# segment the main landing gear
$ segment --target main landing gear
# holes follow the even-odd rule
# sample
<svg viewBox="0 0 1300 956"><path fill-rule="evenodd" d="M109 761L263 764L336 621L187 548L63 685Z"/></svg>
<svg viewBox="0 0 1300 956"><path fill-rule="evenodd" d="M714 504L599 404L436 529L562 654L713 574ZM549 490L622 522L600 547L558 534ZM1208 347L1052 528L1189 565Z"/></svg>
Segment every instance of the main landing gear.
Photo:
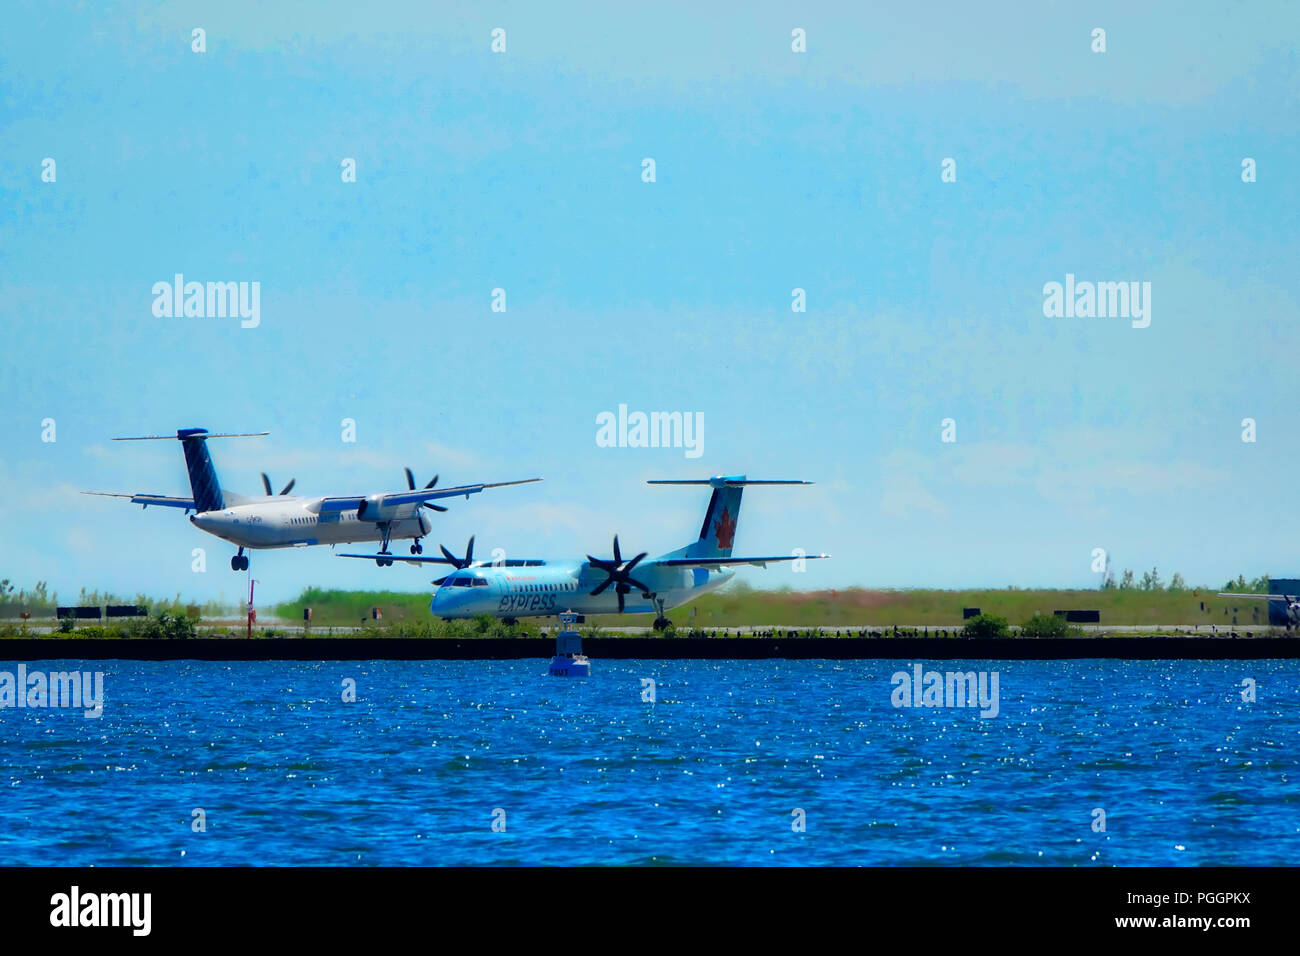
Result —
<svg viewBox="0 0 1300 956"><path fill-rule="evenodd" d="M249 560L248 556L244 555L244 547L240 546L237 556L232 556L231 561L231 569L234 571L247 571L249 568Z"/></svg>
<svg viewBox="0 0 1300 956"><path fill-rule="evenodd" d="M418 537L416 538L409 548L411 555L419 555L423 553L423 548Z"/></svg>
<svg viewBox="0 0 1300 956"><path fill-rule="evenodd" d="M653 629L657 631L662 631L671 626L671 621L665 617L665 600L653 594L650 597L657 610L657 615L652 625Z"/></svg>
<svg viewBox="0 0 1300 956"><path fill-rule="evenodd" d="M391 522L382 522L378 525L381 535L381 544L380 555L388 555L390 552L389 548L391 537ZM388 566L392 566L393 560L388 557L376 557L376 564L381 567Z"/></svg>

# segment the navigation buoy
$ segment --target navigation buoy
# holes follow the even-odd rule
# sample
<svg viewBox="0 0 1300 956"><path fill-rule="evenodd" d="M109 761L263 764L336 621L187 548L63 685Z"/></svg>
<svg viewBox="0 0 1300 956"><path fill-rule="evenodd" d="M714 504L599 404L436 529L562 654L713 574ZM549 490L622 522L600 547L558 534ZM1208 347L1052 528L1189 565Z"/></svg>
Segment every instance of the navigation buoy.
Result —
<svg viewBox="0 0 1300 956"><path fill-rule="evenodd" d="M549 666L549 675L554 676L585 677L590 675L590 663L587 657L581 653L581 636L576 629L578 617L576 613L569 611L560 614L560 629L556 637L556 652Z"/></svg>

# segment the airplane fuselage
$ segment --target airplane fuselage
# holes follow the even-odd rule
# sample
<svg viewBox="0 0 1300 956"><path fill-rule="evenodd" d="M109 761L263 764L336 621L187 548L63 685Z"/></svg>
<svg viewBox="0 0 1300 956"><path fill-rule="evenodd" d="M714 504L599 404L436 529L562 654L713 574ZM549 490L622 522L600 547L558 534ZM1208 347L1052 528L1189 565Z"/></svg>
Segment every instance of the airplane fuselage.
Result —
<svg viewBox="0 0 1300 956"><path fill-rule="evenodd" d="M384 540L380 522L359 519L357 510L320 512L320 498L296 498L277 496L252 500L225 508L192 515L189 520L198 528L239 546L250 549L266 549L379 541ZM392 540L423 537L429 533L430 524L417 505L400 506L390 522Z"/></svg>
<svg viewBox="0 0 1300 956"><path fill-rule="evenodd" d="M434 595L429 608L434 615L448 619L473 617L484 613L501 618L509 617L552 616L568 610L581 614L618 614L618 596L613 585L597 596L590 593L606 580L606 573L584 561L538 562L534 566L512 567L475 566L450 573ZM637 577L652 590L652 594L663 603L664 609L674 608L724 584L735 575L730 568L688 568L663 566L638 569ZM634 587L624 593L624 613L654 613L658 610L653 600Z"/></svg>

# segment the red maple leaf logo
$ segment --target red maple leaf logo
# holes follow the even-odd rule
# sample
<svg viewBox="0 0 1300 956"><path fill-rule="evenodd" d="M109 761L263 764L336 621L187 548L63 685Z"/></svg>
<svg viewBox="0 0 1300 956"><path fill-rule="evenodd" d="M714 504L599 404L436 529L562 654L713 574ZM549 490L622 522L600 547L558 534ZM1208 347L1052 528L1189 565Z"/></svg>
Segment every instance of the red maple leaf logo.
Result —
<svg viewBox="0 0 1300 956"><path fill-rule="evenodd" d="M714 522L714 530L716 534L717 547L724 550L731 549L733 545L736 523L731 517L728 509L724 508L720 518Z"/></svg>

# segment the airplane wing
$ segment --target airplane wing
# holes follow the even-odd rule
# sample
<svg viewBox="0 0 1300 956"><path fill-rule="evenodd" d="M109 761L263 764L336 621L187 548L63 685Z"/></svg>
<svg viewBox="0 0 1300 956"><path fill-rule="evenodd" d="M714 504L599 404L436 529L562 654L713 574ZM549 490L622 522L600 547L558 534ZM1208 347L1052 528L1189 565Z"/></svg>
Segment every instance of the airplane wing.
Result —
<svg viewBox="0 0 1300 956"><path fill-rule="evenodd" d="M89 495L123 498L129 499L131 503L138 504L145 508L151 505L166 507L182 508L188 511L195 509L193 498L172 497L146 494L136 494L132 495L117 493L108 493L87 491L81 493Z"/></svg>
<svg viewBox="0 0 1300 956"><path fill-rule="evenodd" d="M646 563L661 566L696 567L705 568L746 564L758 567L765 567L769 563L792 561L803 559L826 559L831 555L823 554L764 556L753 557L747 556L737 556L725 558L690 558L657 560Z"/></svg>
<svg viewBox="0 0 1300 956"><path fill-rule="evenodd" d="M438 499L463 495L468 498L472 494L478 493L486 489L541 481L541 478L528 479L495 483L484 483L440 489L423 489L383 494L380 507L391 507L406 504L421 503ZM348 511L357 509L368 496L348 496L322 498L320 509L321 513Z"/></svg>
<svg viewBox="0 0 1300 956"><path fill-rule="evenodd" d="M1218 596L1234 598L1262 600L1277 601L1292 601L1294 597L1282 594L1264 594L1232 592L1219 592Z"/></svg>

